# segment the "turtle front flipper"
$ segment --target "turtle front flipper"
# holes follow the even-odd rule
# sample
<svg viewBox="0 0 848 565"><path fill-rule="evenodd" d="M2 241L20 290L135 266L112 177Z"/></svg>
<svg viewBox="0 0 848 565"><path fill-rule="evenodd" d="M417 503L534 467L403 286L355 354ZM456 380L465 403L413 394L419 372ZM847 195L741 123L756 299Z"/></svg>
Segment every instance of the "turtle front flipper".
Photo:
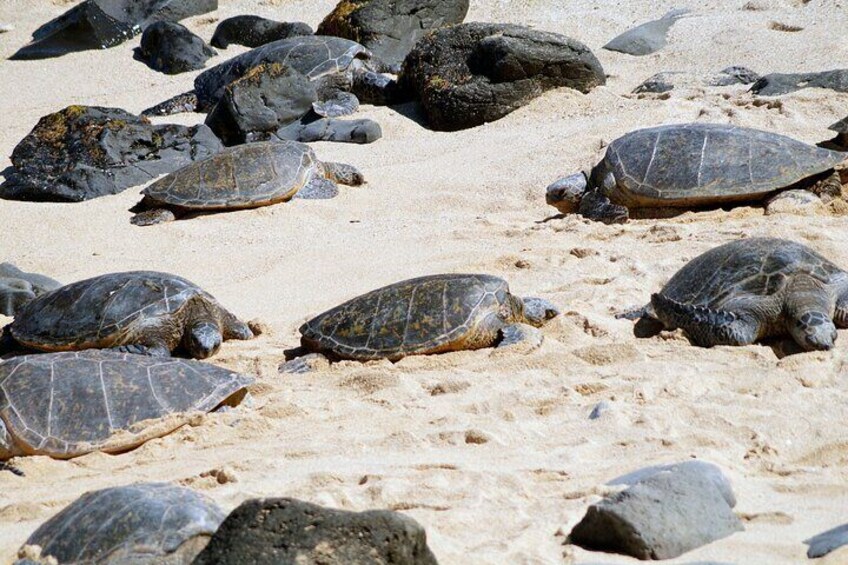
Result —
<svg viewBox="0 0 848 565"><path fill-rule="evenodd" d="M333 162L324 162L323 165L325 177L337 183L344 184L350 186L359 186L365 183L364 175L355 167L348 164Z"/></svg>
<svg viewBox="0 0 848 565"><path fill-rule="evenodd" d="M173 221L177 218L173 211L166 208L155 208L150 210L146 210L138 213L130 219L131 224L139 226L148 226Z"/></svg>
<svg viewBox="0 0 848 565"><path fill-rule="evenodd" d="M222 316L223 336L225 340L233 339L240 340L249 340L254 338L255 334L248 324L240 320L234 315L222 307Z"/></svg>
<svg viewBox="0 0 848 565"><path fill-rule="evenodd" d="M323 177L315 176L296 193L293 198L308 199L330 199L335 197L339 194L338 186L333 182Z"/></svg>
<svg viewBox="0 0 848 565"><path fill-rule="evenodd" d="M326 118L334 118L354 114L359 107L359 100L355 95L349 92L341 91L337 91L331 97L313 102L312 107L314 112L319 115Z"/></svg>
<svg viewBox="0 0 848 565"><path fill-rule="evenodd" d="M685 331L696 345L707 347L719 345L747 345L753 343L760 336L761 322L751 312L737 312L718 310L682 303L661 294L651 294L651 304L659 320L669 329L679 328Z"/></svg>
<svg viewBox="0 0 848 565"><path fill-rule="evenodd" d="M193 90L173 97L161 103L142 111L141 116L149 117L152 116L164 116L187 112L197 112L199 105L197 93Z"/></svg>
<svg viewBox="0 0 848 565"><path fill-rule="evenodd" d="M831 314L834 308L833 300L822 282L814 277L804 274L797 274L790 280L784 305L784 313L788 331L799 345L806 350L828 350L833 348L837 333Z"/></svg>
<svg viewBox="0 0 848 565"><path fill-rule="evenodd" d="M528 324L517 323L505 326L500 330L500 338L494 346L499 349L510 347L520 346L527 351L535 349L541 346L543 339L543 334L540 329Z"/></svg>
<svg viewBox="0 0 848 565"><path fill-rule="evenodd" d="M171 357L171 352L167 345L163 343L148 345L136 343L132 343L109 348L109 350L121 353L126 353L156 357Z"/></svg>
<svg viewBox="0 0 848 565"><path fill-rule="evenodd" d="M833 319L836 327L844 329L848 327L848 280L838 294L837 292L836 304Z"/></svg>
<svg viewBox="0 0 848 565"><path fill-rule="evenodd" d="M627 221L629 217L629 213L626 207L614 204L599 190L591 190L586 192L580 202L578 209L579 214L589 219L602 222L606 224L623 223Z"/></svg>

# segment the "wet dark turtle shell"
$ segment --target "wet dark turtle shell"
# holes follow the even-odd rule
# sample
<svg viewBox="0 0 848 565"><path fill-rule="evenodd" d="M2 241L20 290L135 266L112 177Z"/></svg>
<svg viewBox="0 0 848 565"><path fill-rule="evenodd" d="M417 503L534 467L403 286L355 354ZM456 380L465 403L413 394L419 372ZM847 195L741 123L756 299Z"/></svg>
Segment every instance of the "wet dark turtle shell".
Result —
<svg viewBox="0 0 848 565"><path fill-rule="evenodd" d="M188 564L203 549L226 516L222 509L209 498L188 488L162 483L142 483L87 492L38 528L27 540L27 545L40 545L42 558L53 556L60 564L107 564L129 563Z"/></svg>
<svg viewBox="0 0 848 565"><path fill-rule="evenodd" d="M246 387L253 379L213 365L190 360L162 358L103 350L18 356L0 364L0 460L19 455L46 455L56 458L70 458L97 450L113 453L131 449L153 438L165 435L185 424L195 412L209 412L224 402L235 403L244 396Z"/></svg>
<svg viewBox="0 0 848 565"><path fill-rule="evenodd" d="M148 271L132 271L103 275L69 284L35 298L24 307L8 328L13 338L23 345L40 350L55 351L113 347L135 344L158 349L156 353L166 355L180 345L187 331L202 324L218 328L219 337L247 339L253 336L246 325L225 309L210 295L188 280L172 274ZM207 356L214 353L220 343L220 338L214 348L206 351Z"/></svg>
<svg viewBox="0 0 848 565"><path fill-rule="evenodd" d="M226 149L204 160L195 162L164 177L144 189L143 194L153 202L191 209L213 210L257 207L290 200L315 174L320 165L315 153L305 144L289 141L276 141L247 144Z"/></svg>
<svg viewBox="0 0 848 565"><path fill-rule="evenodd" d="M343 38L324 36L298 36L272 42L258 47L215 66L198 75L194 83L199 108L211 108L221 97L226 86L258 65L265 63L278 63L289 67L305 75L312 81L335 74L343 75L349 72L353 63L370 59L372 54L360 44Z"/></svg>
<svg viewBox="0 0 848 565"><path fill-rule="evenodd" d="M610 144L603 159L592 172L593 185L600 186L612 203L630 207L687 207L757 199L777 190L831 169L845 159L844 154L817 147L774 133L724 124L691 123L653 127L628 133ZM614 178L613 187L602 183L610 172Z"/></svg>
<svg viewBox="0 0 848 565"><path fill-rule="evenodd" d="M510 294L507 282L500 278L488 275L445 274L414 278L378 289L355 298L314 318L301 326L302 341L306 349L329 352L338 357L364 360L385 358L396 359L413 354L424 354L486 347L494 343L499 328L509 323L516 308L520 311L520 300ZM493 323L498 315L500 322Z"/></svg>

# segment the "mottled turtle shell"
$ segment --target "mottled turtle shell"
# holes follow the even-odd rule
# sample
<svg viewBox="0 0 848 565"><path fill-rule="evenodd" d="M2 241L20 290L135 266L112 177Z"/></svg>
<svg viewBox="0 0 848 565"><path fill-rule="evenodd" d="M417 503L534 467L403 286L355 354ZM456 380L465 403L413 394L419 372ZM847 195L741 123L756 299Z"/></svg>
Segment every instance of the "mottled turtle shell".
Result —
<svg viewBox="0 0 848 565"><path fill-rule="evenodd" d="M150 319L160 318L175 314L195 296L201 296L210 301L215 302L213 297L188 280L171 274L148 271L131 271L103 275L66 285L37 297L24 307L9 327L13 337L23 345L49 351L109 347L131 327Z"/></svg>
<svg viewBox="0 0 848 565"><path fill-rule="evenodd" d="M311 349L329 351L340 357L364 360L386 358L392 359L423 352L431 353L469 348L465 340L478 323L487 317L512 308L507 282L500 278L488 275L444 274L416 278L396 283L364 294L319 315L301 326L300 330L305 345Z"/></svg>
<svg viewBox="0 0 848 565"><path fill-rule="evenodd" d="M252 143L229 148L205 159L194 162L164 177L145 188L143 194L155 202L190 209L209 210L247 208L267 205L291 199L312 177L317 172L318 160L311 148L294 140Z"/></svg>
<svg viewBox="0 0 848 565"><path fill-rule="evenodd" d="M807 273L826 284L844 281L848 274L819 254L802 244L777 238L751 238L731 242L712 249L693 259L677 272L662 289L661 294L682 303L707 307L718 310L729 300L746 296L757 297L767 297L783 291L790 275L801 273Z"/></svg>
<svg viewBox="0 0 848 565"><path fill-rule="evenodd" d="M162 436L185 424L195 411L208 412L229 399L236 401L253 379L210 364L175 358L162 358L103 350L78 351L19 356L0 363L0 433L11 445L11 454L46 455L56 458L72 458L92 451L119 452L133 448L150 439Z"/></svg>
<svg viewBox="0 0 848 565"><path fill-rule="evenodd" d="M203 72L195 78L194 86L200 105L210 107L220 98L224 88L233 81L241 77L250 69L260 64L279 63L288 66L314 80L328 75L347 72L353 61L371 59L371 52L357 42L337 37L308 35L288 38L268 43L219 64Z"/></svg>
<svg viewBox="0 0 848 565"><path fill-rule="evenodd" d="M617 184L607 194L613 203L631 207L661 207L688 206L757 199L769 193L830 169L845 159L844 154L817 147L774 133L722 124L690 123L646 128L629 133L611 142L602 161L592 172L593 181L599 185L608 172L613 173Z"/></svg>
<svg viewBox="0 0 848 565"><path fill-rule="evenodd" d="M42 557L52 556L63 565L81 564L156 563L189 563L202 549L226 517L222 509L209 498L188 488L162 483L142 483L87 492L38 528L27 540L27 545L40 545Z"/></svg>

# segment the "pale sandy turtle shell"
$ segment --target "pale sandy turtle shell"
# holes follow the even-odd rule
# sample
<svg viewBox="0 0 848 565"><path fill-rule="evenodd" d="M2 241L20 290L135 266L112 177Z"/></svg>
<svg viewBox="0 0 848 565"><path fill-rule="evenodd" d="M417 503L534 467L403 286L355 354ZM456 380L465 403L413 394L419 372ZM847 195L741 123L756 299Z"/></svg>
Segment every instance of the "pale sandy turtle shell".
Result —
<svg viewBox="0 0 848 565"><path fill-rule="evenodd" d="M196 412L209 412L225 402L235 403L243 397L252 379L225 369L196 361L173 358L162 358L103 350L89 350L80 352L64 352L14 357L0 364L0 460L19 455L46 455L56 458L72 458L92 451L121 452L133 448L150 439L165 435L185 424Z"/></svg>
<svg viewBox="0 0 848 565"><path fill-rule="evenodd" d="M319 162L314 152L305 144L292 141L273 141L252 143L228 148L206 159L195 162L164 177L144 189L143 194L153 202L189 209L214 210L257 207L290 200L317 172Z"/></svg>
<svg viewBox="0 0 848 565"><path fill-rule="evenodd" d="M27 540L27 545L40 546L42 559L52 555L61 565L92 564L105 565L155 563L161 565L187 564L203 549L226 516L223 510L209 498L188 488L162 483L142 483L87 492L38 528Z"/></svg>

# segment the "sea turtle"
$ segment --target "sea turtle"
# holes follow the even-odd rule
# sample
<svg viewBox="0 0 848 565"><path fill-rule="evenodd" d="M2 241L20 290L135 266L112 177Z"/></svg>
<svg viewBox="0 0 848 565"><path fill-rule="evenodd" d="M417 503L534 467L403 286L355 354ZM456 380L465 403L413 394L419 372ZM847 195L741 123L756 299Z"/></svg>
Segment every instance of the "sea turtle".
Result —
<svg viewBox="0 0 848 565"><path fill-rule="evenodd" d="M349 91L356 88L358 81L370 85L374 82L389 82L371 68L371 52L358 43L338 37L309 35L292 37L265 44L219 64L199 74L194 81L194 90L177 96L145 111L141 115L165 115L188 111L209 112L220 99L228 85L258 65L277 63L288 66L305 75L315 83L319 100L313 106L316 113L323 116L336 116L353 113L359 105L359 99Z"/></svg>
<svg viewBox="0 0 848 565"><path fill-rule="evenodd" d="M142 483L102 489L85 493L38 528L27 540L26 546L40 546L42 559L52 557L62 564L109 564L128 563L188 564L204 548L226 516L225 512L211 499L189 488L163 483Z"/></svg>
<svg viewBox="0 0 848 565"><path fill-rule="evenodd" d="M539 298L520 298L510 294L507 281L494 276L482 274L439 274L405 280L361 295L313 318L300 327L302 345L305 350L327 354L331 358L360 360L387 359L395 361L407 355L436 353L514 344L560 313L550 301Z"/></svg>
<svg viewBox="0 0 848 565"><path fill-rule="evenodd" d="M623 315L630 318L639 318L637 334L646 335L662 329L682 328L695 344L706 347L717 345L746 345L767 337L788 334L805 350L827 350L832 348L837 335L836 328L848 328L848 273L804 245L787 240L772 238L748 238L721 245L693 259L675 274L660 292L652 295L650 304L641 310Z"/></svg>
<svg viewBox="0 0 848 565"><path fill-rule="evenodd" d="M118 453L132 449L153 438L164 436L185 424L198 412L208 412L223 404L235 405L246 395L246 386L254 381L250 378L213 365L191 360L172 358L167 359L108 350L89 350L18 356L0 363L0 462L21 455L44 455L59 459L73 458L94 451Z"/></svg>
<svg viewBox="0 0 848 565"><path fill-rule="evenodd" d="M148 271L133 271L101 275L64 286L31 300L6 329L14 340L25 347L46 351L60 351L96 348L116 348L121 351L169 357L171 351L180 346L194 358L206 358L214 354L225 339L249 339L254 336L249 327L220 305L213 297L191 282L171 274Z"/></svg>
<svg viewBox="0 0 848 565"><path fill-rule="evenodd" d="M547 202L563 213L578 212L588 218L609 223L625 222L631 210L644 209L650 215L660 209L694 208L765 200L767 196L787 187L807 188L826 198L841 196L841 181L832 168L845 159L844 154L817 147L774 133L724 124L688 123L639 129L615 140L608 146L604 157L588 174L580 172L558 180L547 188Z"/></svg>
<svg viewBox="0 0 848 565"><path fill-rule="evenodd" d="M140 212L130 220L135 225L149 225L175 219L180 213L250 208L264 206L297 198L331 198L338 194L337 182L350 185L358 185L364 182L362 174L351 165L319 161L311 148L305 144L293 141L271 141L235 146L178 170L153 183L143 190L144 197L135 210Z"/></svg>

